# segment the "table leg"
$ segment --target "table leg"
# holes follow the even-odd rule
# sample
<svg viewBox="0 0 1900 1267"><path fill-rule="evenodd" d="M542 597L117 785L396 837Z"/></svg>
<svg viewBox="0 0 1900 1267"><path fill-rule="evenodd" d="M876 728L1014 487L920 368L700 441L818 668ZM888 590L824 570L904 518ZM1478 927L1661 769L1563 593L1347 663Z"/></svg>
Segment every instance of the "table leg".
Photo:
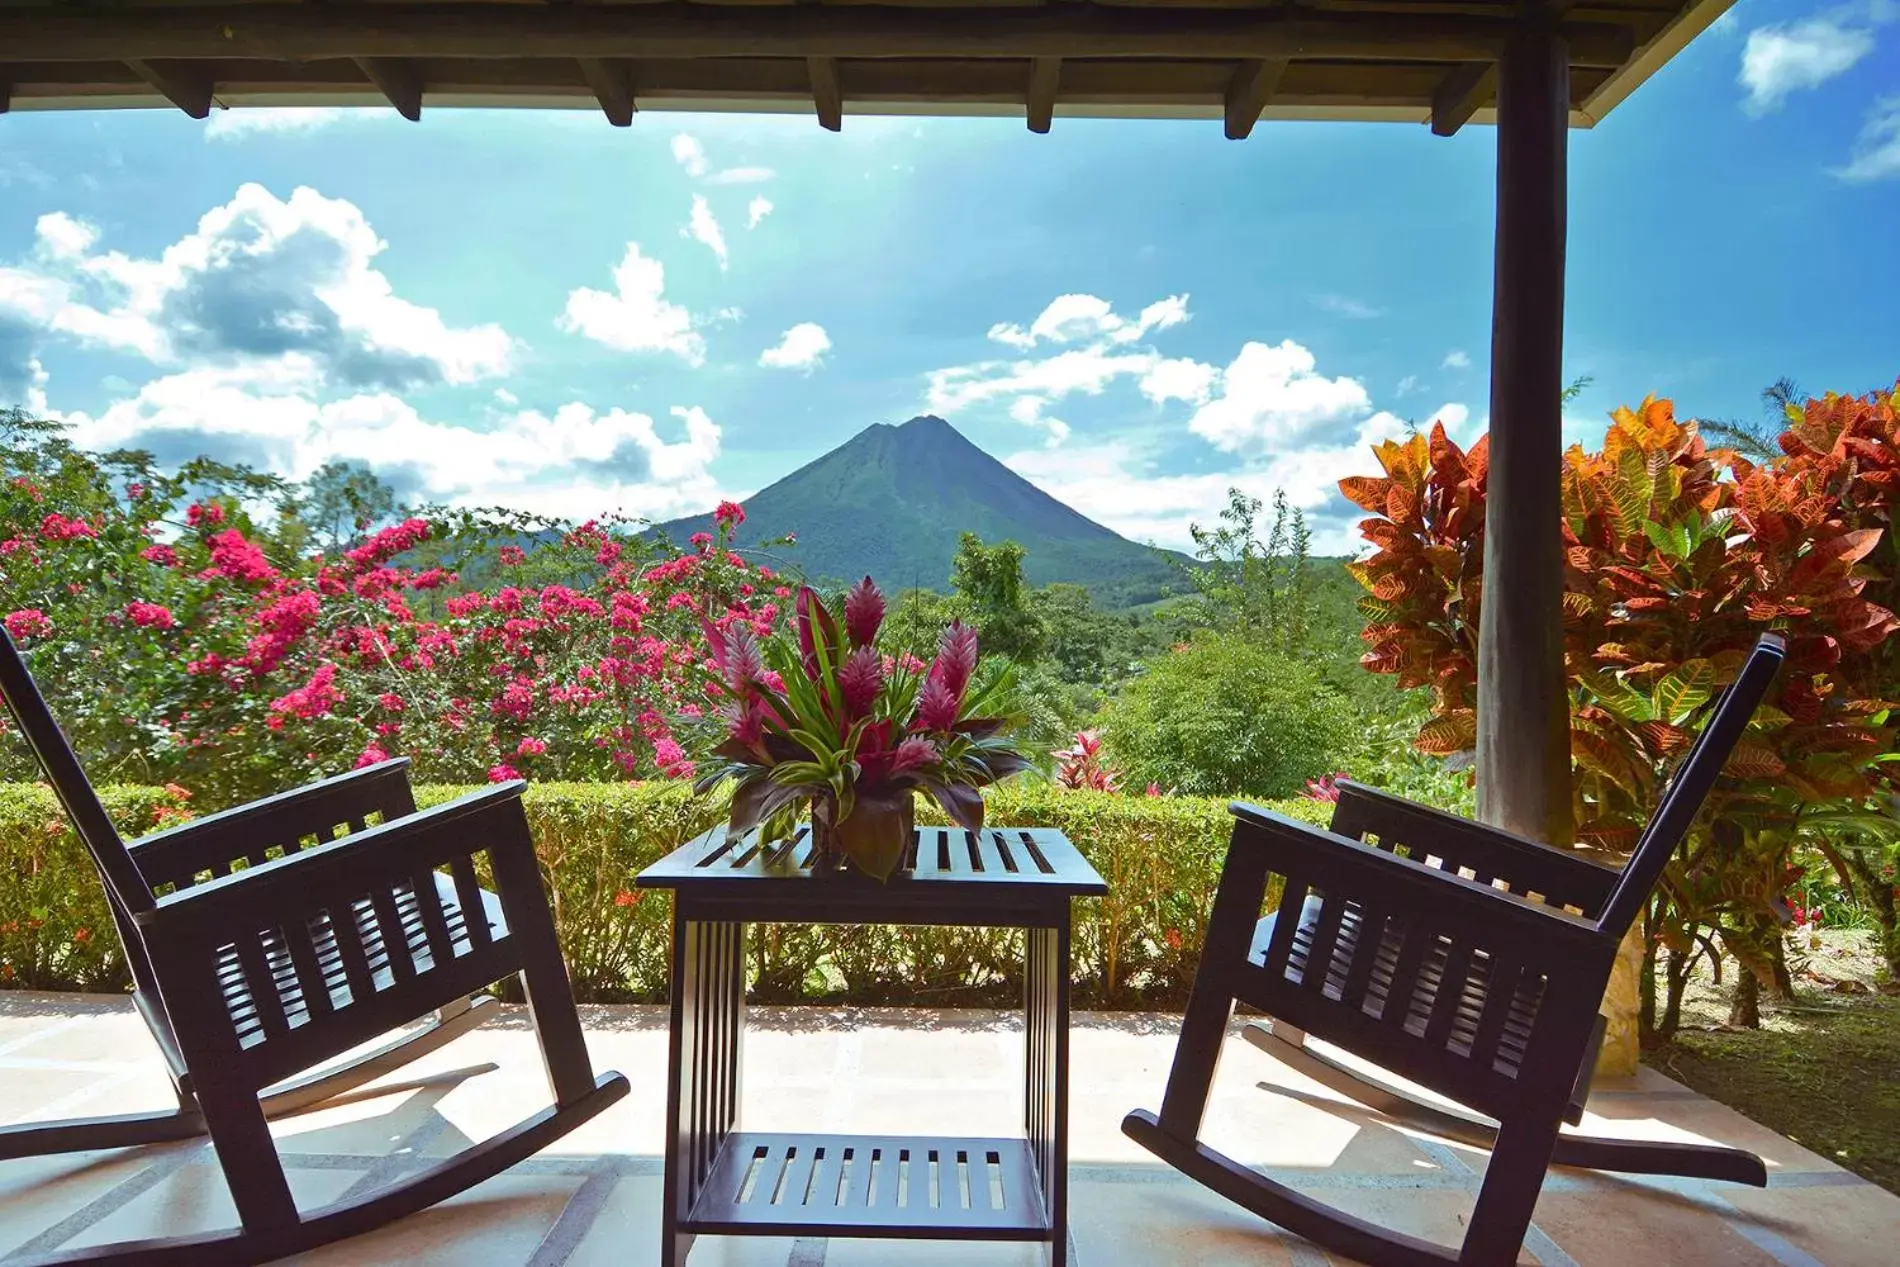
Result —
<svg viewBox="0 0 1900 1267"><path fill-rule="evenodd" d="M1025 1125L1050 1223L1050 1238L1045 1261L1056 1267L1067 1267L1069 1101L1068 1090L1070 983L1070 930L1066 920L1055 927L1031 927L1026 934L1025 1012L1026 1024Z"/></svg>
<svg viewBox="0 0 1900 1267"><path fill-rule="evenodd" d="M686 920L675 913L673 934L668 1100L661 1257L663 1267L683 1267L695 1239L677 1226L691 1213L723 1144L738 1122L741 1093L741 1050L745 1016L744 923Z"/></svg>

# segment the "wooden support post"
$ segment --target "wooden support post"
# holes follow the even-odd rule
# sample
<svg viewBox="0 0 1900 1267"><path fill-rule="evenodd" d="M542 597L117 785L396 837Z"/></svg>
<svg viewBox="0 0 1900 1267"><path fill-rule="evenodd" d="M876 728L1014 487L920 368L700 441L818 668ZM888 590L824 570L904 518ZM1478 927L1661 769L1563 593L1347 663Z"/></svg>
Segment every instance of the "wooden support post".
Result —
<svg viewBox="0 0 1900 1267"><path fill-rule="evenodd" d="M212 103L214 85L209 78L189 69L161 66L146 60L129 60L125 64L142 80L193 119L207 119Z"/></svg>
<svg viewBox="0 0 1900 1267"><path fill-rule="evenodd" d="M833 132L841 131L842 115L842 98L836 60L829 57L809 57L807 65L816 115L822 127Z"/></svg>
<svg viewBox="0 0 1900 1267"><path fill-rule="evenodd" d="M1433 94L1431 128L1436 135L1453 136L1496 92L1496 63L1473 62L1464 64L1446 76Z"/></svg>
<svg viewBox="0 0 1900 1267"><path fill-rule="evenodd" d="M1571 842L1569 721L1562 641L1561 411L1566 213L1566 157L1569 96L1565 41L1554 28L1531 28L1511 38L1499 67L1497 193L1490 445L1478 675L1477 780L1481 819L1557 846Z"/></svg>
<svg viewBox="0 0 1900 1267"><path fill-rule="evenodd" d="M1232 75L1225 94L1224 113L1224 135L1231 140L1246 139L1272 97L1289 63L1287 59L1256 59L1240 63Z"/></svg>
<svg viewBox="0 0 1900 1267"><path fill-rule="evenodd" d="M419 120L422 107L423 87L421 75L415 64L407 59L391 58L355 58L355 64L401 116L413 122Z"/></svg>
<svg viewBox="0 0 1900 1267"><path fill-rule="evenodd" d="M6 113L10 110L11 92L11 84L4 80L0 80L0 114Z"/></svg>
<svg viewBox="0 0 1900 1267"><path fill-rule="evenodd" d="M615 59L581 58L578 62L582 75L610 123L617 127L630 127L637 108L632 77L624 62Z"/></svg>
<svg viewBox="0 0 1900 1267"><path fill-rule="evenodd" d="M1026 97L1027 125L1030 131L1044 135L1050 131L1061 71L1061 59L1052 57L1033 59Z"/></svg>

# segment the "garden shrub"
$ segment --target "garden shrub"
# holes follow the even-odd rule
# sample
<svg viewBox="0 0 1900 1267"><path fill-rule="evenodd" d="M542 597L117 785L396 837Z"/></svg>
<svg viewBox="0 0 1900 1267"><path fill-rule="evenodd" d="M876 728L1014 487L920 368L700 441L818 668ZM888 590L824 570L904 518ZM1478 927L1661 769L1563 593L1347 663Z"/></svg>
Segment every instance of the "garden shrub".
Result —
<svg viewBox="0 0 1900 1267"><path fill-rule="evenodd" d="M1110 884L1108 897L1076 902L1074 942L1075 1001L1079 1007L1177 1007L1185 1002L1231 825L1225 802L1214 798L1122 796L1024 782L990 790L988 816L995 825L1059 828L1074 841ZM591 1001L658 1001L666 997L671 904L665 892L634 889L636 872L724 817L724 805L677 780L637 784L538 784L525 797L576 996ZM931 1005L1012 1005L1021 993L1021 935L1001 930L780 925L754 927L749 943L753 999L763 1002L828 1001ZM99 881L51 794L42 785L0 784L0 864L16 881L0 889L0 984L24 988L103 990L124 988L127 978ZM177 818L184 804L176 790L116 786L101 791L109 813L130 839ZM1270 807L1317 824L1330 820L1331 805L1297 798ZM453 798L465 788L424 784L416 792L424 807ZM927 803L919 803L920 823L944 825Z"/></svg>
<svg viewBox="0 0 1900 1267"><path fill-rule="evenodd" d="M1307 780L1336 770L1351 745L1355 722L1350 706L1313 665L1278 652L1257 639L1235 634L1204 634L1152 662L1144 675L1129 682L1105 714L1103 730L1109 749L1133 788L1151 784L1187 795L1288 797L1297 793Z"/></svg>

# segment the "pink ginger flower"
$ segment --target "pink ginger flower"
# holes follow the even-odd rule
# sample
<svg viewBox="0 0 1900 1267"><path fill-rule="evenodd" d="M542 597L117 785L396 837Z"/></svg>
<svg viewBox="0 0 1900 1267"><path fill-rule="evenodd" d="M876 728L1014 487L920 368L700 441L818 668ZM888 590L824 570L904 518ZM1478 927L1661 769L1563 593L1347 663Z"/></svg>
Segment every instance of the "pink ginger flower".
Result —
<svg viewBox="0 0 1900 1267"><path fill-rule="evenodd" d="M978 663L978 641L976 631L959 620L953 622L943 633L936 659L930 670L932 680L941 680L952 696L960 699Z"/></svg>
<svg viewBox="0 0 1900 1267"><path fill-rule="evenodd" d="M721 500L714 513L715 521L721 524L726 524L735 528L744 523L746 516L745 512L739 504L728 500Z"/></svg>
<svg viewBox="0 0 1900 1267"><path fill-rule="evenodd" d="M9 613L1 621L9 634L16 639L49 636L53 631L54 625L41 609L20 609Z"/></svg>
<svg viewBox="0 0 1900 1267"><path fill-rule="evenodd" d="M886 604L883 596L868 574L847 592L844 605L844 616L847 633L853 647L867 647L874 643L886 611Z"/></svg>
<svg viewBox="0 0 1900 1267"><path fill-rule="evenodd" d="M933 674L925 683L918 695L917 716L913 729L936 732L948 731L955 725L960 704L959 697L951 691L943 678Z"/></svg>
<svg viewBox="0 0 1900 1267"><path fill-rule="evenodd" d="M848 717L854 718L865 715L872 708L883 685L884 673L881 661L875 650L868 646L859 646L848 658L838 673L838 681Z"/></svg>
<svg viewBox="0 0 1900 1267"><path fill-rule="evenodd" d="M891 764L891 773L895 775L926 766L941 759L937 746L928 739L913 736L904 740L895 751Z"/></svg>
<svg viewBox="0 0 1900 1267"><path fill-rule="evenodd" d="M133 601L126 606L126 614L136 626L168 629L174 626L175 620L173 613L163 605L140 601Z"/></svg>

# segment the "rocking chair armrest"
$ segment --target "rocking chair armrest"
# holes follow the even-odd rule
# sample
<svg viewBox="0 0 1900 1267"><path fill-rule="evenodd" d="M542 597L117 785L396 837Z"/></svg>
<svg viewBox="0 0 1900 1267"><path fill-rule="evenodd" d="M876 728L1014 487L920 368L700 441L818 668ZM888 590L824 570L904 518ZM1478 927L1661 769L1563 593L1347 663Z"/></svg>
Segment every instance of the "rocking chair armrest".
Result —
<svg viewBox="0 0 1900 1267"><path fill-rule="evenodd" d="M233 920L250 921L252 926L314 913L392 885L410 881L460 857L487 852L505 898L510 874L537 877L533 840L520 802L525 783L517 780L472 792L455 800L160 897L154 909L134 917L149 936L218 942L228 939Z"/></svg>
<svg viewBox="0 0 1900 1267"><path fill-rule="evenodd" d="M1400 840L1417 852L1430 852L1454 866L1464 866L1507 882L1516 893L1537 892L1553 903L1574 906L1593 918L1599 912L1620 878L1620 872L1572 852L1351 781L1341 780L1333 824L1340 835L1356 836L1369 832L1383 838Z"/></svg>
<svg viewBox="0 0 1900 1267"><path fill-rule="evenodd" d="M265 848L277 844L294 853L298 839L312 833L327 835L332 828L378 811L388 820L415 813L414 797L408 782L408 758L395 758L180 824L133 841L126 848L149 885L186 884L201 871L227 872L235 861L260 859Z"/></svg>
<svg viewBox="0 0 1900 1267"><path fill-rule="evenodd" d="M1615 947L1594 922L1554 906L1536 903L1510 893L1249 804L1235 803L1230 808L1238 821L1257 831L1236 831L1232 847L1253 849L1264 855L1269 869L1325 892L1380 905L1390 912L1424 911L1447 932L1471 937L1481 944L1497 941L1501 928L1515 945L1535 948L1539 958L1574 966Z"/></svg>

